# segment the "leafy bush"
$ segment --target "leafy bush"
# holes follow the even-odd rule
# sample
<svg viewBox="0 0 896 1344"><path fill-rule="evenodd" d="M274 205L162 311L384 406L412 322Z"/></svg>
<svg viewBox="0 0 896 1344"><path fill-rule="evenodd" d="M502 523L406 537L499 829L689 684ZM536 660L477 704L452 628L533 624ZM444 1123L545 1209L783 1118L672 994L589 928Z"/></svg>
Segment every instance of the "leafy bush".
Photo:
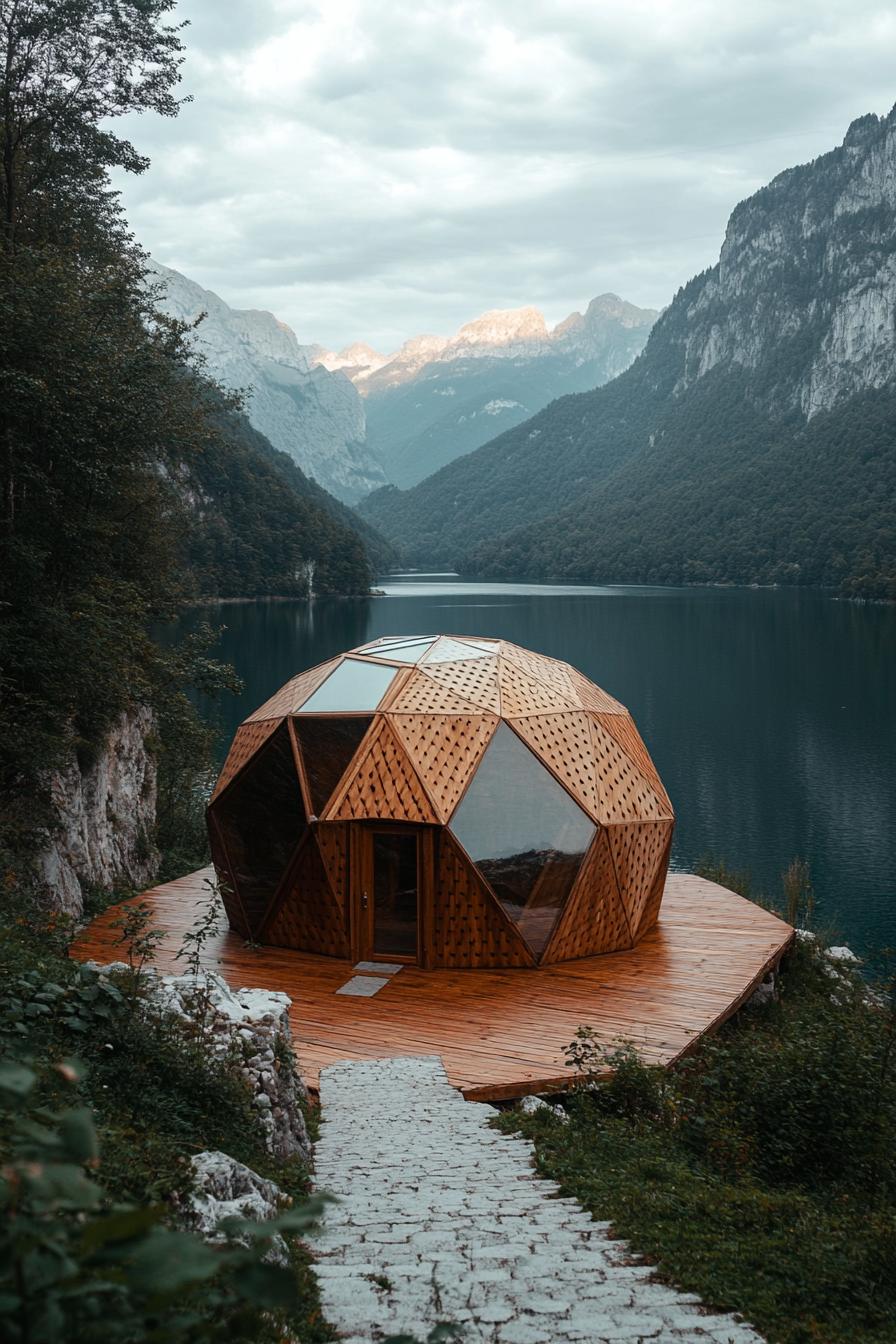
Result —
<svg viewBox="0 0 896 1344"><path fill-rule="evenodd" d="M778 1001L747 1009L672 1070L662 1071L643 1063L629 1044L603 1049L586 1027L569 1049L580 1080L567 1102L569 1121L564 1125L547 1111L503 1116L501 1127L522 1129L536 1140L539 1167L626 1238L667 1276L719 1309L742 1311L774 1344L889 1344L896 1335L896 1019L891 986L872 993L859 975L829 959L819 941L800 939L780 972ZM598 1081L610 1067L617 1071L609 1081Z"/></svg>
<svg viewBox="0 0 896 1344"><path fill-rule="evenodd" d="M223 1223L224 1245L210 1246L193 1234L170 1229L162 1223L164 1208L113 1202L93 1174L102 1163L91 1111L81 1106L54 1112L38 1103L38 1076L22 1063L8 1059L0 1063L0 1109L10 1149L0 1182L0 1329L11 1344L93 1344L99 1334L110 1344L130 1344L159 1337L171 1344L220 1340L256 1344L281 1339L290 1314L301 1310L302 1300L294 1271L263 1260L274 1236L305 1233L319 1214L320 1201L310 1201L264 1223L230 1218ZM79 1077L75 1066L63 1062L55 1071L64 1084L73 1085Z"/></svg>

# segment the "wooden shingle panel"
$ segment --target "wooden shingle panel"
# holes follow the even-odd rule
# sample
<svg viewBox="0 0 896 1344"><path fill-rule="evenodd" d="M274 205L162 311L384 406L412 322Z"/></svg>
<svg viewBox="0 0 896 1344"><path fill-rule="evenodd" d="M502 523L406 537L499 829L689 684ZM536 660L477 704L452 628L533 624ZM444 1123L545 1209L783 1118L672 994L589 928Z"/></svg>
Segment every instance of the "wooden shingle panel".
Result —
<svg viewBox="0 0 896 1344"><path fill-rule="evenodd" d="M671 803L659 776L659 774L633 721L630 714L605 714L595 713L593 717L615 740L650 785L655 796L662 806L662 815L674 816Z"/></svg>
<svg viewBox="0 0 896 1344"><path fill-rule="evenodd" d="M397 735L403 741L411 761L424 784L441 820L445 823L449 819L499 722L497 716L484 714L472 715L400 714L390 718Z"/></svg>
<svg viewBox="0 0 896 1344"><path fill-rule="evenodd" d="M619 891L631 929L637 930L647 907L660 869L668 861L669 847L673 826L671 821L656 822L637 822L607 826L607 833Z"/></svg>
<svg viewBox="0 0 896 1344"><path fill-rule="evenodd" d="M666 819L669 815L668 807L658 799L649 783L639 769L618 743L592 714L591 728L596 777L597 799L597 819L606 824Z"/></svg>
<svg viewBox="0 0 896 1344"><path fill-rule="evenodd" d="M458 713L476 715L484 712L482 707L460 695L448 685L427 675L420 669L414 669L393 688L381 706L381 711L396 714Z"/></svg>
<svg viewBox="0 0 896 1344"><path fill-rule="evenodd" d="M577 709L576 700L521 668L517 663L501 657L499 661L499 679L501 698L501 713L507 717L512 718L535 714Z"/></svg>
<svg viewBox="0 0 896 1344"><path fill-rule="evenodd" d="M501 657L513 663L528 675L545 684L560 695L572 707L579 707L579 701L569 667L562 662L526 649L507 641L501 641Z"/></svg>
<svg viewBox="0 0 896 1344"><path fill-rule="evenodd" d="M498 677L498 658L484 656L463 661L420 665L416 673L437 683L458 697L478 707L480 711L485 710L496 714L500 712Z"/></svg>
<svg viewBox="0 0 896 1344"><path fill-rule="evenodd" d="M542 959L542 965L614 951L632 946L633 939L627 916L618 889L606 831L598 830L557 927Z"/></svg>
<svg viewBox="0 0 896 1344"><path fill-rule="evenodd" d="M300 850L289 877L272 910L267 917L261 935L263 941L274 946L299 949L332 957L348 957L349 944L342 910L331 890L315 837L310 832Z"/></svg>
<svg viewBox="0 0 896 1344"><path fill-rule="evenodd" d="M273 718L255 722L248 722L237 728L232 744L217 780L211 797L211 801L217 798L279 725L282 719Z"/></svg>
<svg viewBox="0 0 896 1344"><path fill-rule="evenodd" d="M376 720L342 790L336 794L322 819L327 821L372 820L404 821L420 824L433 824L439 822L434 806L412 764L405 746L395 734L387 717L381 714Z"/></svg>

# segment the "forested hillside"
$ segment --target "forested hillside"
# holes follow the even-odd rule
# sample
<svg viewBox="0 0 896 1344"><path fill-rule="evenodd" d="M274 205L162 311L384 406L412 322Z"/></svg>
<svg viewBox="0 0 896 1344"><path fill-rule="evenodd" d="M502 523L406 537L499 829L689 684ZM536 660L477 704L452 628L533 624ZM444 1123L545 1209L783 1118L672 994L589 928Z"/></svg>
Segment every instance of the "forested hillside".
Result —
<svg viewBox="0 0 896 1344"><path fill-rule="evenodd" d="M453 564L469 573L625 581L838 584L846 593L885 597L896 593L896 555L893 409L896 389L896 111L854 122L840 148L781 176L733 211L719 262L686 285L654 326L644 352L627 372L595 392L561 398L536 416L407 491L381 489L362 504L361 513L401 546L406 564Z"/></svg>
<svg viewBox="0 0 896 1344"><path fill-rule="evenodd" d="M0 704L0 850L26 851L45 823L48 772L73 753L87 761L118 714L146 704L173 727L172 754L193 751L189 769L202 768L202 730L189 715L182 687L194 676L208 684L219 675L196 646L164 653L152 641L148 630L190 597L308 592L359 593L370 586L371 561L352 515L254 432L221 391L204 378L183 325L157 314L145 287L146 258L132 239L108 179L113 166L141 171L146 165L132 145L109 130L106 119L130 111L178 112L174 89L182 52L177 29L165 25L166 0L139 8L25 6L6 15L0 132L4 153L0 175Z"/></svg>

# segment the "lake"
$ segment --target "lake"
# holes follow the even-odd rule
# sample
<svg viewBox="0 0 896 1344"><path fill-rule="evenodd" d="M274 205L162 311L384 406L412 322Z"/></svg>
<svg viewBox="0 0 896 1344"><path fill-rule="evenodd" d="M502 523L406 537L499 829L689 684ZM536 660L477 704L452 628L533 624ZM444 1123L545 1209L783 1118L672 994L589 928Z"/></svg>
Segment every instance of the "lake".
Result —
<svg viewBox="0 0 896 1344"><path fill-rule="evenodd" d="M236 667L246 690L221 707L202 706L222 724L221 756L236 725L295 672L381 635L443 632L502 637L573 664L630 708L678 812L672 866L688 870L707 855L752 874L756 889L778 896L782 869L796 856L809 860L817 899L816 923L835 924L840 936L858 951L896 944L896 607L835 602L828 594L807 590L687 589L463 582L450 575L395 575L378 581L385 597L218 605L190 609L179 622L183 630L205 620L225 627L216 654Z"/></svg>

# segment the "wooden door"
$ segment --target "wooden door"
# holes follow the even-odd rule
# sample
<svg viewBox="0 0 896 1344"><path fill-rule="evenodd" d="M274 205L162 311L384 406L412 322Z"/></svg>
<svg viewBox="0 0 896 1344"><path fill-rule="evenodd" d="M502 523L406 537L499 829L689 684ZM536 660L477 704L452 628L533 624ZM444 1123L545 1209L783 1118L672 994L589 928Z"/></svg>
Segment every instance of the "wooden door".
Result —
<svg viewBox="0 0 896 1344"><path fill-rule="evenodd" d="M355 864L354 903L357 955L360 960L391 962L423 962L424 891L428 866L426 859L432 839L423 828L407 826L370 826L358 827Z"/></svg>

